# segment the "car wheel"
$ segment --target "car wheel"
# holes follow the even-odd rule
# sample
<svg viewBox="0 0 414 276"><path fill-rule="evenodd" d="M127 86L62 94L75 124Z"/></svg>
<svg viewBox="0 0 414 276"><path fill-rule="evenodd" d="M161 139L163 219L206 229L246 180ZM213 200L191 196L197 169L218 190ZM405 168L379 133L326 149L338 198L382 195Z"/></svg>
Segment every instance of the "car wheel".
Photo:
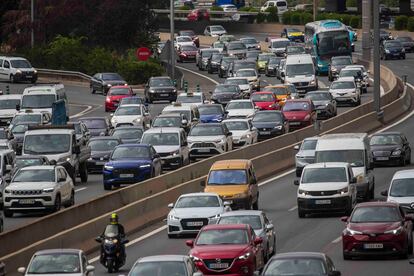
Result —
<svg viewBox="0 0 414 276"><path fill-rule="evenodd" d="M405 157L404 156L400 158L399 162L399 166L405 166Z"/></svg>
<svg viewBox="0 0 414 276"><path fill-rule="evenodd" d="M91 94L95 94L96 91L95 90L93 87L94 86L89 87L91 88Z"/></svg>
<svg viewBox="0 0 414 276"><path fill-rule="evenodd" d="M298 208L298 217L301 218L305 218L306 214L306 212L302 210L300 209L302 208Z"/></svg>
<svg viewBox="0 0 414 276"><path fill-rule="evenodd" d="M252 205L252 209L254 210L258 210L259 208L259 194L257 197L256 203L255 201Z"/></svg>
<svg viewBox="0 0 414 276"><path fill-rule="evenodd" d="M75 205L75 192L73 191L72 190L71 195L69 202L65 205L66 209L67 207L71 207L71 206Z"/></svg>
<svg viewBox="0 0 414 276"><path fill-rule="evenodd" d="M14 75L11 74L9 78L10 82L11 83L15 83L15 79Z"/></svg>
<svg viewBox="0 0 414 276"><path fill-rule="evenodd" d="M173 239L177 238L177 234L172 234L168 233L168 238Z"/></svg>
<svg viewBox="0 0 414 276"><path fill-rule="evenodd" d="M60 194L57 194L55 200L53 211L54 212L58 212L61 208L61 198Z"/></svg>
<svg viewBox="0 0 414 276"><path fill-rule="evenodd" d="M104 183L104 190L112 190L112 185Z"/></svg>
<svg viewBox="0 0 414 276"><path fill-rule="evenodd" d="M13 215L13 211L7 210L9 209L4 209L3 212L5 217L7 218L11 218Z"/></svg>

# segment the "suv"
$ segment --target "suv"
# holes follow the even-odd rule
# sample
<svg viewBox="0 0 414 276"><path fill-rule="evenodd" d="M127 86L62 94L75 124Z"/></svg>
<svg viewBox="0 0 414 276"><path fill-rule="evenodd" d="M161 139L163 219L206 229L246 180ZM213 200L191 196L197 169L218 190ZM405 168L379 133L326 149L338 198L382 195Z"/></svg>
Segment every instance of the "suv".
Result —
<svg viewBox="0 0 414 276"><path fill-rule="evenodd" d="M408 170L402 170L395 172L393 176L388 189L381 191L381 195L387 197L386 202L394 202L398 203L405 212L406 213L414 213L414 185L412 185L414 178L414 172L413 168Z"/></svg>
<svg viewBox="0 0 414 276"><path fill-rule="evenodd" d="M331 81L335 80L339 75L340 71L347 66L353 64L352 57L350 56L335 56L331 58L331 61L329 65L328 72L328 80Z"/></svg>
<svg viewBox="0 0 414 276"><path fill-rule="evenodd" d="M316 213L329 211L334 212L343 212L349 215L354 207L357 203L357 198L356 179L353 174L351 166L347 163L339 162L331 162L327 163L318 163L306 165L303 171L300 180L295 180L294 184L299 186L297 193L298 215L302 219L309 213L316 212Z"/></svg>
<svg viewBox="0 0 414 276"><path fill-rule="evenodd" d="M350 103L355 106L361 105L361 95L360 90L357 86L353 77L342 77L333 82L332 81L329 91L332 95L334 99L337 103L338 106L343 104ZM343 73L345 69L342 69L341 74Z"/></svg>
<svg viewBox="0 0 414 276"><path fill-rule="evenodd" d="M193 105L189 106L187 105L183 105L180 103L176 102L176 103L164 107L161 114L179 114L184 117L182 118L187 120L187 123L182 125L184 128L189 129L200 120L200 115L197 106Z"/></svg>
<svg viewBox="0 0 414 276"><path fill-rule="evenodd" d="M31 83L35 83L38 77L36 69L32 67L29 61L21 57L10 57L0 56L0 80L5 80L9 81L13 83L17 81L30 81Z"/></svg>
<svg viewBox="0 0 414 276"><path fill-rule="evenodd" d="M177 90L173 82L170 77L163 76L161 77L151 77L145 86L144 93L145 98L148 103L152 103L153 101L160 100L167 100L171 102L176 100L177 96Z"/></svg>
<svg viewBox="0 0 414 276"><path fill-rule="evenodd" d="M73 181L63 166L45 165L41 166L31 166L22 168L16 172L10 184L4 189L4 213L5 217L12 217L14 212L25 212L42 210L55 212L60 210L62 206L69 207L75 204L75 193Z"/></svg>

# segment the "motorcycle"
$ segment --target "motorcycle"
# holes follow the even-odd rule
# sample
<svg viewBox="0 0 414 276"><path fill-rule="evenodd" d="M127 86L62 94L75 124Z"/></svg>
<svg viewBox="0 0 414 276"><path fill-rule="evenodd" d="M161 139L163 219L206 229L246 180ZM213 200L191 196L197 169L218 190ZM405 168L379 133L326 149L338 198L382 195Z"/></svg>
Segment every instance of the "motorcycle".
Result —
<svg viewBox="0 0 414 276"><path fill-rule="evenodd" d="M100 263L107 268L108 273L116 272L124 265L126 260L126 256L125 252L124 245L130 241L125 239L121 240L116 236L112 236L106 235L108 236L100 236L94 239L99 243L101 243Z"/></svg>

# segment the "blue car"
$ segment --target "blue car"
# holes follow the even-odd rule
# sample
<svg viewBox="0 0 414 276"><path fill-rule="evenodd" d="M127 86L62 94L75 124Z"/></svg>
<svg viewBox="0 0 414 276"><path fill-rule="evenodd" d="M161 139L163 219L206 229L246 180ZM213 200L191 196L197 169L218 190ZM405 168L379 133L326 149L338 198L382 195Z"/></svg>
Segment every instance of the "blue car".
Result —
<svg viewBox="0 0 414 276"><path fill-rule="evenodd" d="M151 145L143 144L123 144L116 147L113 151L107 163L105 163L103 171L103 182L105 190L111 190L113 186L118 187L125 184L134 184L159 175L161 174L161 160L160 156Z"/></svg>
<svg viewBox="0 0 414 276"><path fill-rule="evenodd" d="M201 105L198 107L200 115L200 122L205 123L215 123L220 122L224 119L226 114L224 109L222 105L220 104L203 104L205 105Z"/></svg>

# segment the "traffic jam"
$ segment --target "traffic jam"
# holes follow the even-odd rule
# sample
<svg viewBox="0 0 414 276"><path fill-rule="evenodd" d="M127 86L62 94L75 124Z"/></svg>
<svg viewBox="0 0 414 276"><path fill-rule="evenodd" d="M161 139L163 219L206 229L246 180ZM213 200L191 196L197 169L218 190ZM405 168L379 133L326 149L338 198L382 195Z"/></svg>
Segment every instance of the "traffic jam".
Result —
<svg viewBox="0 0 414 276"><path fill-rule="evenodd" d="M288 27L277 37L268 36L265 43L252 36L229 35L221 25L207 26L203 34L217 39L210 45L201 45L199 38L192 30L180 30L173 41L178 65L184 64L207 76L216 76L221 80L211 92L200 89L179 89L176 82L167 76L152 76L141 91L134 89L116 72L99 72L92 76L89 87L91 94L102 94L104 98L103 108L108 116L82 117L68 122L68 101L64 84L33 82L19 94L9 94L4 90L0 96L0 127L1 186L0 201L3 211L0 217L0 233L5 219L13 219L15 214L52 213L76 204L76 185L88 182L88 175L102 175L102 190L111 191L150 179L207 158L235 150L277 137L334 117L344 108L359 106L370 85L370 72L362 65L354 63L352 56L355 34L339 21L327 20L308 23L303 30ZM211 167L202 187L203 192L183 194L167 206L170 210L165 220L168 239L182 239L182 247L188 246L188 255L158 255L139 258L129 270L128 275L264 275L341 275L329 255L321 252L296 252L278 253L278 240L284 239L261 206L258 180L251 160L217 160ZM364 258L373 255L407 258L413 253L413 170L400 170L395 173L387 190L381 191L382 201L374 201L375 180L373 169L379 166L403 167L411 164L411 148L406 136L399 132L383 132L372 135L361 133L328 134L307 138L295 147L295 179L293 185L297 185L297 220L303 220L316 214L334 214L329 220L341 220L345 226L341 236L343 260ZM20 274L91 275L96 268L89 264L83 251L75 249L52 249L36 252L26 267L19 268ZM109 273L117 273L125 264L127 239L120 218L114 213L103 233L95 240L102 245L99 261ZM162 53L165 42L159 42L155 55ZM159 114L152 113L155 104L163 107ZM0 57L0 66L7 61ZM29 64L24 58L14 58Z"/></svg>

